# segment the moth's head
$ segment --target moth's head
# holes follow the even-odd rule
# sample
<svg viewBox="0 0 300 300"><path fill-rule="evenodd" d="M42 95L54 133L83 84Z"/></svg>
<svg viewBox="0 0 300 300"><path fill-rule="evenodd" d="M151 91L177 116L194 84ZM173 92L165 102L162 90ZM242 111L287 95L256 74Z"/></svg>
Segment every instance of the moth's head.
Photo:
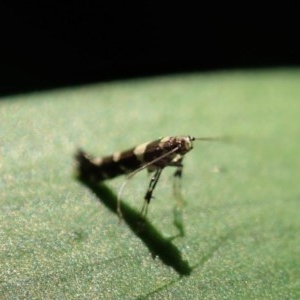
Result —
<svg viewBox="0 0 300 300"><path fill-rule="evenodd" d="M188 136L179 136L181 137L176 137L177 142L180 146L180 151L185 153L193 149L193 143L192 143L195 139L194 137Z"/></svg>

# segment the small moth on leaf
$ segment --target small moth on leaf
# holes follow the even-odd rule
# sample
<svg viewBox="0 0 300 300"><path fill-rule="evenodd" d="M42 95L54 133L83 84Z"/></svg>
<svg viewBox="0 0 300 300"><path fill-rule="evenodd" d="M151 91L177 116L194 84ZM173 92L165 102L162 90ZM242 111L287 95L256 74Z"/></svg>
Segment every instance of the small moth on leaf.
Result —
<svg viewBox="0 0 300 300"><path fill-rule="evenodd" d="M115 153L111 155L100 158L93 158L81 150L76 153L76 159L78 166L79 177L86 180L90 180L95 182L102 181L113 178L120 175L127 175L127 178L119 190L117 203L117 211L120 218L122 218L122 214L120 206L121 196L123 190L129 179L142 170L146 168L149 173L154 173L151 179L146 193L144 197L144 202L141 213L143 218L145 218L150 201L157 183L164 168L170 166L176 168L174 177L180 179L182 175L183 166L182 162L184 157L189 151L193 149L193 143L195 140L210 141L220 140L220 138L215 138L207 137L197 138L189 136L167 136L153 141L144 143L125 151Z"/></svg>

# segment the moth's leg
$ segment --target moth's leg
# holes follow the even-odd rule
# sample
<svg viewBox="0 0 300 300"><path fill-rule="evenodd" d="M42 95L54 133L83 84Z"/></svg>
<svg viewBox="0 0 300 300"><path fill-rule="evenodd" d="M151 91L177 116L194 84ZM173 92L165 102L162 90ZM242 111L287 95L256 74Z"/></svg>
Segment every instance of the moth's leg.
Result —
<svg viewBox="0 0 300 300"><path fill-rule="evenodd" d="M119 221L120 223L123 218L123 216L121 208L121 198L118 197L117 202L117 212L119 219Z"/></svg>
<svg viewBox="0 0 300 300"><path fill-rule="evenodd" d="M117 211L119 218L119 223L123 218L123 217L121 209L121 197L125 187L129 181L133 176L135 174L131 173L126 177L126 178L119 190L117 198Z"/></svg>
<svg viewBox="0 0 300 300"><path fill-rule="evenodd" d="M184 236L183 213L182 215L182 212L184 201L181 193L181 189L182 175L183 169L182 158L181 159L177 161L172 163L171 165L176 167L176 169L174 173L174 179L173 188L174 196L176 200L176 206L175 206L173 211L174 215L174 224L177 228L179 230L179 234L180 236Z"/></svg>
<svg viewBox="0 0 300 300"><path fill-rule="evenodd" d="M181 186L182 178L183 166L182 162L183 158L182 158L175 162L173 162L169 165L171 166L175 166L176 167L176 171L174 173L174 180L173 187L174 197L176 198L178 207L182 207L184 203L183 198L181 192Z"/></svg>
<svg viewBox="0 0 300 300"><path fill-rule="evenodd" d="M158 181L162 171L162 168L160 168L156 170L150 181L150 183L147 191L144 198L144 203L141 212L142 218L145 218L147 213L148 206L152 197L152 194Z"/></svg>

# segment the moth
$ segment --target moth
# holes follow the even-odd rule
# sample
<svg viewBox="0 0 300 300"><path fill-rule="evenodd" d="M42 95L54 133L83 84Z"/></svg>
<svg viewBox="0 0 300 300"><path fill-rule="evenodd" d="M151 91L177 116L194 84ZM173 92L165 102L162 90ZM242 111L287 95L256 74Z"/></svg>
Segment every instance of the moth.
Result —
<svg viewBox="0 0 300 300"><path fill-rule="evenodd" d="M119 190L117 204L117 211L121 220L122 214L120 206L121 196L123 190L129 179L139 172L145 169L150 173L153 173L148 188L144 197L144 202L141 213L143 218L146 216L149 203L153 197L153 192L158 182L163 169L166 167L175 167L174 178L181 179L183 168L183 159L186 154L193 149L193 142L196 140L209 141L219 139L208 137L197 138L189 136L168 136L153 141L144 143L130 149L120 152L115 152L114 154L100 158L95 158L89 155L82 150L78 150L75 157L77 162L78 174L80 178L97 182L113 178L120 175L127 175L127 178Z"/></svg>

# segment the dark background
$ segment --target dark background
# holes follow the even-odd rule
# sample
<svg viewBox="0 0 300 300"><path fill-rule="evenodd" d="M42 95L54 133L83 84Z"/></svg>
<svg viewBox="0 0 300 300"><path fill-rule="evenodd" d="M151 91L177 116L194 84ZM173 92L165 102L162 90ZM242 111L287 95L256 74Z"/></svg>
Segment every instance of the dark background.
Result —
<svg viewBox="0 0 300 300"><path fill-rule="evenodd" d="M220 7L218 3L206 4L197 1L197 6L178 4L163 5L152 2L142 2L138 5L130 5L116 2L106 3L95 1L65 3L61 1L24 1L17 3L3 1L0 5L0 31L1 35L0 60L0 95L93 82L123 78L147 76L176 72L201 71L240 68L276 67L287 66L298 66L300 62L299 25L297 10L290 7L286 10L281 6L274 9L274 4L270 7L255 6L249 7Z"/></svg>

